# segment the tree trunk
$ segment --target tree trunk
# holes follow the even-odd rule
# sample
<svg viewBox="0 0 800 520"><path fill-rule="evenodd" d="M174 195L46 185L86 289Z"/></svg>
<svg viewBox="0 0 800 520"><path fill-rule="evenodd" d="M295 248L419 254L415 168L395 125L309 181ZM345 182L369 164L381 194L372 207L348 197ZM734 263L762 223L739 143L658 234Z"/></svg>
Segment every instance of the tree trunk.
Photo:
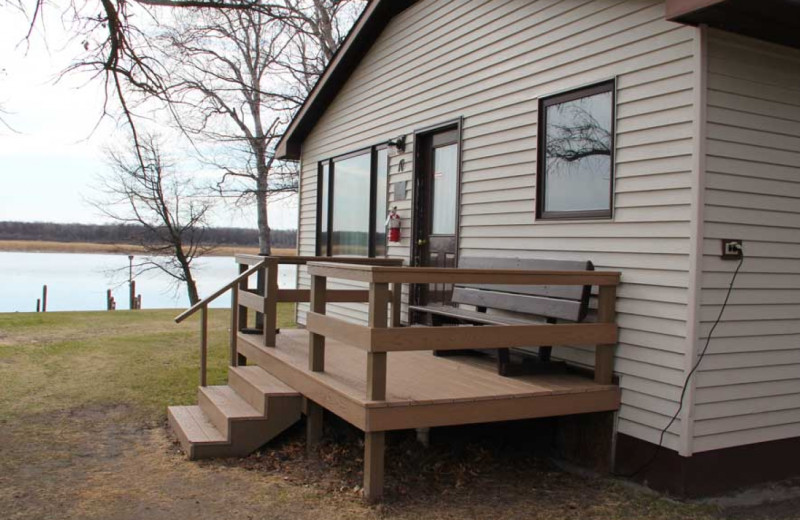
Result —
<svg viewBox="0 0 800 520"><path fill-rule="evenodd" d="M200 301L197 290L196 283L189 273L189 277L186 282L187 286L187 290L190 303L190 307Z"/></svg>
<svg viewBox="0 0 800 520"><path fill-rule="evenodd" d="M268 174L266 165L263 160L263 155L258 159L259 163L258 166L259 171L257 183L257 204L259 240L259 255L271 256L270 231L268 217L268 184L267 180Z"/></svg>

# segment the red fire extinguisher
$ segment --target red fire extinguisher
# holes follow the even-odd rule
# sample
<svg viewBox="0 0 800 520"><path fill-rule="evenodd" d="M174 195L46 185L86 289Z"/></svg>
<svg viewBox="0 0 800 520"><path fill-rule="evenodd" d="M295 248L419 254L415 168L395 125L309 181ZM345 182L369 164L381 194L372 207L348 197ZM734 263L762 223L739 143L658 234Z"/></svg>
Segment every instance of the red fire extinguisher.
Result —
<svg viewBox="0 0 800 520"><path fill-rule="evenodd" d="M401 221L400 217L397 213L397 208L395 205L392 209L388 216L385 224L388 228L388 237L389 242L394 243L399 243L400 241Z"/></svg>

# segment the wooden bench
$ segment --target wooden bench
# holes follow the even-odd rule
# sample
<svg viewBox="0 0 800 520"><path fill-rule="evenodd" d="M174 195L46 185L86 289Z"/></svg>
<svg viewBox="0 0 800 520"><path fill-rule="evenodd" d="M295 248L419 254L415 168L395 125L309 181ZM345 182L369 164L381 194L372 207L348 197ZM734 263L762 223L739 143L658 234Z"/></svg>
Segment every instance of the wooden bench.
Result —
<svg viewBox="0 0 800 520"><path fill-rule="evenodd" d="M590 286L549 286L458 284L453 287L450 304L410 306L409 310L422 315L430 325L458 324L483 325L521 325L545 322L553 324L560 320L583 322L589 312ZM594 269L592 262L507 258L489 258L465 257L460 260L458 267L468 269L508 269L554 271L590 271ZM506 376L520 374L520 366L512 365L510 349L497 349L498 374ZM538 358L540 363L549 366L552 347L539 347ZM516 313L512 315L487 312L491 310ZM475 310L458 307L459 304L473 306Z"/></svg>

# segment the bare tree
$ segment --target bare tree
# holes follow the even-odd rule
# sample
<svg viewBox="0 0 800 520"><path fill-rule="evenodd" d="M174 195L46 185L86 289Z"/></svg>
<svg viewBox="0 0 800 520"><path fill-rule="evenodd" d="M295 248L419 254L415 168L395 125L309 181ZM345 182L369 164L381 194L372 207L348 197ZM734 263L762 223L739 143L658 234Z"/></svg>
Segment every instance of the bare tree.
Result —
<svg viewBox="0 0 800 520"><path fill-rule="evenodd" d="M296 173L291 166L275 159L274 148L283 126L281 115L270 107L285 102L285 96L271 89L271 76L279 74L276 59L286 46L282 25L261 11L201 12L182 20L162 37L169 55L165 60L175 64L170 77L171 83L167 93L169 104L181 129L196 142L205 161L223 173L215 186L221 196L237 198L241 202L256 201L260 254L271 254L268 202L273 196L296 192Z"/></svg>
<svg viewBox="0 0 800 520"><path fill-rule="evenodd" d="M147 169L146 148L139 140L137 103L155 98L166 101L187 134L216 140L217 150L227 147L228 158L238 156L240 162L222 161L217 153L210 162L222 168L223 176L219 188L221 194L235 196L241 201L256 199L258 207L259 240L262 254L270 254L267 201L270 194L296 191L296 168L292 165L275 162L273 150L290 116L301 104L364 4L356 0L143 0L69 0L62 17L72 24L72 32L85 51L66 72L87 71L105 81L106 95L103 114L107 114L109 100L116 99L133 141L133 153L142 170ZM181 60L165 62L150 35L160 24L157 10L161 7L183 7L177 19L217 19L217 24L204 23L195 31L171 33L176 47L186 54L189 73L174 83L169 79ZM30 23L28 36L43 14L45 0L35 0L28 13ZM203 109L198 119L179 110L186 107ZM221 120L227 120L234 132L217 130L214 126ZM22 0L8 0L24 11ZM242 153L250 153L244 161Z"/></svg>
<svg viewBox="0 0 800 520"><path fill-rule="evenodd" d="M279 57L282 68L291 75L292 81L289 86L294 98L299 100L292 109L297 109L313 87L366 4L364 0L283 0L266 4L262 8L267 10L270 16L284 24L290 37L290 43Z"/></svg>
<svg viewBox="0 0 800 520"><path fill-rule="evenodd" d="M198 148L206 161L222 173L216 188L222 197L235 197L240 204L256 201L260 254L271 254L268 208L270 199L297 192L297 171L295 165L276 160L274 149L290 116L302 103L309 89L342 38L340 14L349 13L343 6L355 6L355 2L322 0L306 1L283 0L248 10L197 11L191 16L182 16L159 38L167 54L158 61L169 64L170 75L165 97L181 129L193 140L204 142ZM294 56L298 65L292 65Z"/></svg>
<svg viewBox="0 0 800 520"><path fill-rule="evenodd" d="M147 134L140 138L137 151L134 144L124 151L108 151L111 174L101 179L100 192L101 198L91 202L103 214L120 223L141 226L146 230L139 242L147 254L137 266L138 274L150 270L159 270L170 276L178 283L185 283L188 296L192 305L199 301L196 284L191 270L192 262L213 249L204 242L204 233L211 204L193 185L174 171L174 166L165 159L158 136Z"/></svg>

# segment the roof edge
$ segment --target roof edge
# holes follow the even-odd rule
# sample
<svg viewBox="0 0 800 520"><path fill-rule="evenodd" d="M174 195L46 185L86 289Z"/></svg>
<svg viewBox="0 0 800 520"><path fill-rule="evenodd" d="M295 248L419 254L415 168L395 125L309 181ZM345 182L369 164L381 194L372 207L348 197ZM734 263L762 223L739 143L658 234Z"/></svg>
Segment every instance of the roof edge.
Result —
<svg viewBox="0 0 800 520"><path fill-rule="evenodd" d="M291 160L299 160L303 140L308 135L324 112L328 104L333 100L374 42L392 18L416 2L416 0L372 0L363 11L343 42L330 61L298 112L295 115L277 145L275 154L278 159Z"/></svg>

